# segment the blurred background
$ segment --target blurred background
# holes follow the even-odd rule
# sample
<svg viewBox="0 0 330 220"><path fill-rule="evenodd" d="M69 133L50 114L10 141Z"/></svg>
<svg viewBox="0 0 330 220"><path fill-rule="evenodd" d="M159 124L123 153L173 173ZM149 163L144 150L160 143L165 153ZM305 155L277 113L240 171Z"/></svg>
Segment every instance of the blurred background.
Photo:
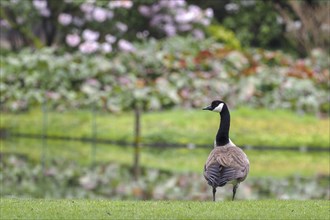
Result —
<svg viewBox="0 0 330 220"><path fill-rule="evenodd" d="M250 160L250 175L240 186L236 198L241 199L330 199L329 110L329 85L330 2L321 0L286 1L238 0L115 0L2 0L0 12L1 44L0 97L0 141L1 145L0 162L1 197L40 198L89 198L163 200L211 200L212 192L203 177L203 166L212 147L219 123L219 115L200 110L215 99L224 100L230 108L232 117L230 136L234 143L244 149ZM217 200L231 199L232 186L224 186L217 194Z"/></svg>

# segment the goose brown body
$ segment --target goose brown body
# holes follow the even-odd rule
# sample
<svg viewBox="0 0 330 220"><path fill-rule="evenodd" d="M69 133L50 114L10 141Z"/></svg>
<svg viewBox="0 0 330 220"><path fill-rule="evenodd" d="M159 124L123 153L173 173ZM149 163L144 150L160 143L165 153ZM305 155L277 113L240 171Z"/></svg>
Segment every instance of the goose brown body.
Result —
<svg viewBox="0 0 330 220"><path fill-rule="evenodd" d="M229 110L227 106L223 101L216 100L211 103L211 105L202 109L220 113L220 125L216 137L215 141L214 148L210 153L204 166L204 176L210 186L212 186L213 192L213 201L215 201L215 195L217 187L221 187L229 183L233 185L233 195L232 199L234 200L237 189L240 183L245 180L249 172L249 161L247 155L229 139L230 117Z"/></svg>
<svg viewBox="0 0 330 220"><path fill-rule="evenodd" d="M226 185L227 183L238 184L246 179L249 171L249 161L245 153L231 142L223 146L215 146L213 150L210 153L204 167L204 176L210 186L215 187L220 187Z"/></svg>

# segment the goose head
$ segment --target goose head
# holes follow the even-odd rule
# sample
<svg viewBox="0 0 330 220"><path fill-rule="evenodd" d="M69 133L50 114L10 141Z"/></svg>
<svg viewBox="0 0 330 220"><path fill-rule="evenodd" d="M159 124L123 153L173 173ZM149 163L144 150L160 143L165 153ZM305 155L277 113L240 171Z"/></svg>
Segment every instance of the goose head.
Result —
<svg viewBox="0 0 330 220"><path fill-rule="evenodd" d="M225 106L226 109L226 104L222 101L218 100L214 100L210 105L204 108L203 109L203 110L207 110L219 113L221 113Z"/></svg>

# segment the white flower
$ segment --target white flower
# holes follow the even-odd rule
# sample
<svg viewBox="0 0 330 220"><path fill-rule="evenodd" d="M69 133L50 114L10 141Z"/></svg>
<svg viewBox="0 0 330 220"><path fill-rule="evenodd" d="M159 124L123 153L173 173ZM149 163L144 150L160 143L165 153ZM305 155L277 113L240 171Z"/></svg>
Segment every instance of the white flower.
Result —
<svg viewBox="0 0 330 220"><path fill-rule="evenodd" d="M195 17L193 13L189 12L185 12L187 13L175 15L177 16L175 18L176 22L181 23L187 23L191 22L194 18Z"/></svg>
<svg viewBox="0 0 330 220"><path fill-rule="evenodd" d="M66 13L61 13L58 17L58 22L63 25L65 26L69 25L72 21L73 19L71 15Z"/></svg>
<svg viewBox="0 0 330 220"><path fill-rule="evenodd" d="M93 14L94 19L99 22L103 22L107 19L108 15L108 11L106 9L99 7L98 7L94 9Z"/></svg>
<svg viewBox="0 0 330 220"><path fill-rule="evenodd" d="M207 8L205 11L205 13L206 17L211 18L214 16L214 13L212 8Z"/></svg>
<svg viewBox="0 0 330 220"><path fill-rule="evenodd" d="M83 42L83 43L79 45L79 48L80 52L87 54L89 54L93 53L97 51L99 47L99 44L97 42L93 41L87 41Z"/></svg>
<svg viewBox="0 0 330 220"><path fill-rule="evenodd" d="M204 32L199 29L195 29L192 33L193 35L196 39L200 39L201 40L205 38Z"/></svg>
<svg viewBox="0 0 330 220"><path fill-rule="evenodd" d="M126 32L128 28L126 24L119 22L118 23L117 21L116 26L119 30L119 31L124 32Z"/></svg>
<svg viewBox="0 0 330 220"><path fill-rule="evenodd" d="M287 31L289 32L298 30L302 27L302 23L299 21L296 21L288 23L286 27L286 31Z"/></svg>
<svg viewBox="0 0 330 220"><path fill-rule="evenodd" d="M112 48L111 44L107 43L103 43L102 45L101 43L101 50L105 53L110 53L112 50Z"/></svg>
<svg viewBox="0 0 330 220"><path fill-rule="evenodd" d="M83 31L82 35L84 40L89 41L96 41L99 37L100 33L99 35L99 32L96 32L89 29L87 29Z"/></svg>
<svg viewBox="0 0 330 220"><path fill-rule="evenodd" d="M94 7L92 4L86 3L84 3L80 5L81 12L82 11L86 13L91 13L93 11Z"/></svg>
<svg viewBox="0 0 330 220"><path fill-rule="evenodd" d="M120 50L128 52L134 52L136 50L134 46L129 42L123 39L120 39L118 43L118 46Z"/></svg>
<svg viewBox="0 0 330 220"><path fill-rule="evenodd" d="M111 0L108 5L109 7L109 8L113 9L114 8L125 8L127 9L132 7L133 6L133 2L130 0Z"/></svg>
<svg viewBox="0 0 330 220"><path fill-rule="evenodd" d="M74 47L75 47L79 44L81 40L79 35L75 34L68 34L66 37L66 42L69 46Z"/></svg>
<svg viewBox="0 0 330 220"><path fill-rule="evenodd" d="M0 27L9 28L10 28L10 25L7 20L4 20L0 19Z"/></svg>
<svg viewBox="0 0 330 220"><path fill-rule="evenodd" d="M73 20L73 24L79 27L82 27L80 26L84 25L84 20L77 17L74 17Z"/></svg>
<svg viewBox="0 0 330 220"><path fill-rule="evenodd" d="M153 16L150 22L151 27L152 26L156 26L160 25L163 20L163 17L165 16L157 14L154 16Z"/></svg>
<svg viewBox="0 0 330 220"><path fill-rule="evenodd" d="M19 3L20 0L11 0L10 2L13 4L15 4Z"/></svg>
<svg viewBox="0 0 330 220"><path fill-rule="evenodd" d="M226 11L231 12L235 12L239 10L239 5L234 3L228 3L230 4L226 4L225 7Z"/></svg>
<svg viewBox="0 0 330 220"><path fill-rule="evenodd" d="M178 30L183 32L188 31L192 29L192 25L188 24L183 24L178 26Z"/></svg>
<svg viewBox="0 0 330 220"><path fill-rule="evenodd" d="M112 11L108 11L107 14L108 18L111 19L114 17L114 12Z"/></svg>
<svg viewBox="0 0 330 220"><path fill-rule="evenodd" d="M245 1L241 1L241 4L246 7L252 6L255 5L256 1L255 3L255 0L243 0Z"/></svg>
<svg viewBox="0 0 330 220"><path fill-rule="evenodd" d="M47 6L47 1L43 0L33 0L33 4L36 9L39 10L45 9Z"/></svg>
<svg viewBox="0 0 330 220"><path fill-rule="evenodd" d="M170 8L176 9L177 7L181 7L186 5L186 4L185 0L160 0L159 3L160 6L169 8L172 9Z"/></svg>
<svg viewBox="0 0 330 220"><path fill-rule="evenodd" d="M139 39L145 39L149 34L150 33L146 30L142 31L144 32L137 32L136 37Z"/></svg>
<svg viewBox="0 0 330 220"><path fill-rule="evenodd" d="M112 44L116 41L116 37L110 34L106 34L108 35L105 35L105 39L108 43Z"/></svg>
<svg viewBox="0 0 330 220"><path fill-rule="evenodd" d="M144 5L140 5L142 6L139 6L138 10L140 14L146 17L152 16L151 15L152 13L149 7Z"/></svg>
<svg viewBox="0 0 330 220"><path fill-rule="evenodd" d="M51 11L47 8L46 8L39 10L40 15L44 17L49 17L51 15Z"/></svg>
<svg viewBox="0 0 330 220"><path fill-rule="evenodd" d="M207 26L209 25L211 21L209 20L211 19L206 18L204 18L199 21L202 25Z"/></svg>
<svg viewBox="0 0 330 220"><path fill-rule="evenodd" d="M195 21L195 19L198 14L196 10L194 9L196 8L189 8L189 10L188 11L184 10L179 10L177 15L175 17L176 22L181 23L181 24L184 23L189 23L193 21L194 19Z"/></svg>
<svg viewBox="0 0 330 220"><path fill-rule="evenodd" d="M165 31L167 36L170 37L174 36L176 34L176 30L175 26L174 26L171 24L168 24L164 25L164 31Z"/></svg>

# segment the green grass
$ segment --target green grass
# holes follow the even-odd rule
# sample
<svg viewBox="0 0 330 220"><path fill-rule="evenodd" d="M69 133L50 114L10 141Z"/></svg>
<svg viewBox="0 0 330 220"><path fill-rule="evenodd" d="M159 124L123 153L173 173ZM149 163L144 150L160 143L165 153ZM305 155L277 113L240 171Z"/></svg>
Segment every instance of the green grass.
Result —
<svg viewBox="0 0 330 220"><path fill-rule="evenodd" d="M212 202L182 201L118 201L96 200L64 200L30 199L7 199L1 198L0 205L1 219L268 219L329 219L329 201L293 201L289 200L285 201L267 200L256 201Z"/></svg>
<svg viewBox="0 0 330 220"><path fill-rule="evenodd" d="M285 177L295 175L309 176L320 175L330 175L329 160L329 154L324 152L320 153L302 152L275 151L260 151L246 150L251 165L249 177L256 177L266 176L279 177ZM83 165L91 164L93 154L92 145L87 143L62 141L55 141L47 140L47 148L42 148L42 140L20 138L6 141L0 141L1 147L1 152L24 154L36 163L39 163L43 154L47 162L55 158L60 159L76 161ZM156 149L147 147L143 147L141 151L141 166L167 170L173 172L202 172L203 166L212 147L208 149L203 149L199 148L195 149L181 148ZM97 163L115 162L120 164L131 165L133 160L133 148L112 145L97 144L94 158Z"/></svg>
<svg viewBox="0 0 330 220"><path fill-rule="evenodd" d="M231 127L231 139L238 145L263 146L295 147L299 146L320 147L329 148L329 118L323 119L319 119L310 115L298 115L288 111L280 110L273 111L264 109L257 109L241 108L236 110L231 111L232 118ZM170 111L145 113L142 116L142 142L147 143L157 142L178 143L212 144L219 125L219 116L213 113L200 110L174 110ZM90 111L79 110L68 112L48 112L48 123L47 134L53 136L65 136L78 138L91 137L92 131L91 121L92 115ZM133 128L134 122L133 113L111 114L113 113L98 113L96 121L97 127L97 138L131 142L133 139ZM5 129L9 129L15 132L30 134L40 134L42 130L42 113L39 109L21 114L5 113L1 113L0 128Z"/></svg>

